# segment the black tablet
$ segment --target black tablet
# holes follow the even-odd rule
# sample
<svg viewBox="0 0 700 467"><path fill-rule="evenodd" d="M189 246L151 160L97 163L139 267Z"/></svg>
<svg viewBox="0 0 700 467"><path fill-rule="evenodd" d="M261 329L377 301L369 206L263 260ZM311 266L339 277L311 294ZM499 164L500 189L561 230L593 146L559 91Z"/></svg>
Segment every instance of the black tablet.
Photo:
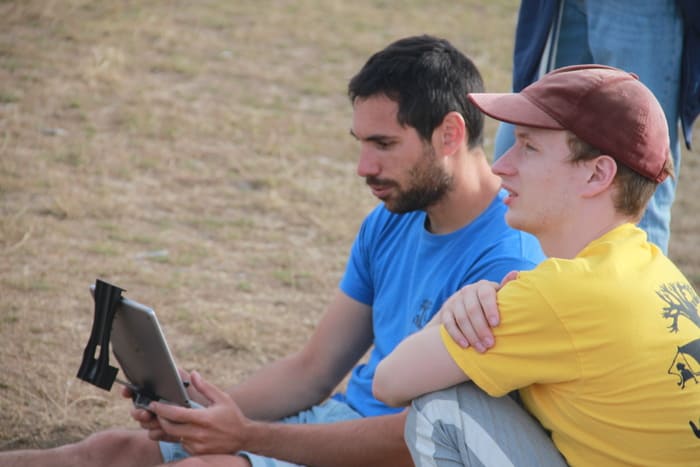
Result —
<svg viewBox="0 0 700 467"><path fill-rule="evenodd" d="M128 381L128 385L135 393L134 404L143 408L152 400L160 401L187 407L191 406L184 384L179 374L156 316L154 310L144 305L122 297L114 314L110 339L112 351ZM90 289L94 297L94 285Z"/></svg>

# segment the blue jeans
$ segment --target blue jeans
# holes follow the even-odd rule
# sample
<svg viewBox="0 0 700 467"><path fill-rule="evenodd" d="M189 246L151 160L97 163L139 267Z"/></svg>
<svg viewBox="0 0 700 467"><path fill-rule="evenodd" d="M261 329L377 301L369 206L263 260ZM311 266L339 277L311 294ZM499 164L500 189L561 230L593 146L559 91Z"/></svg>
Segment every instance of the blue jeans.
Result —
<svg viewBox="0 0 700 467"><path fill-rule="evenodd" d="M683 24L675 0L564 0L558 37L553 40L556 47L552 69L575 64L596 63L617 67L637 74L642 82L655 94L666 114L669 128L672 156L675 168L676 179L669 178L658 186L639 224L647 233L649 239L667 253L670 234L671 209L674 198L681 161L679 134L679 103ZM501 124L495 137L494 159L500 157L514 142L512 125Z"/></svg>
<svg viewBox="0 0 700 467"><path fill-rule="evenodd" d="M314 406L293 416L287 417L279 421L280 423L297 424L311 424L330 423L361 418L363 417L347 404L334 399L330 399L319 405ZM173 462L190 456L188 454L179 443L160 442L160 448L163 459L165 463ZM299 465L265 457L246 452L241 452L237 454L247 458L253 467L289 467Z"/></svg>

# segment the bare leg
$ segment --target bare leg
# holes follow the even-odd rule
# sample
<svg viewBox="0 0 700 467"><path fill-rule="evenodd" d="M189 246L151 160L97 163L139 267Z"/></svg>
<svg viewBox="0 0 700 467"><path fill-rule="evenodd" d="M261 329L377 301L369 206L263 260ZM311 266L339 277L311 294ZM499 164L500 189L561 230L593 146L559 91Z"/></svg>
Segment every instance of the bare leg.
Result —
<svg viewBox="0 0 700 467"><path fill-rule="evenodd" d="M45 467L61 467L102 466L106 467L147 466L161 465L162 461L158 444L147 437L147 432L139 430L134 431L126 430L110 430L94 434L79 442L45 450L27 450L0 452L0 467L18 467L22 466Z"/></svg>
<svg viewBox="0 0 700 467"><path fill-rule="evenodd" d="M230 455L208 455L206 456L189 457L175 464L168 464L168 467L250 467L251 465L245 457Z"/></svg>

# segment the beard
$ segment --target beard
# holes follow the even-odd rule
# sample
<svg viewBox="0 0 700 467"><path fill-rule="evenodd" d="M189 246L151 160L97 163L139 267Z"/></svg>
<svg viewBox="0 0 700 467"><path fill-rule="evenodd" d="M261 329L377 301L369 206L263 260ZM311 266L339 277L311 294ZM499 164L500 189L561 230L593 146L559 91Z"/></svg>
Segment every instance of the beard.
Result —
<svg viewBox="0 0 700 467"><path fill-rule="evenodd" d="M426 145L421 160L408 171L410 177L408 187L404 190L397 182L390 180L382 180L372 177L367 177L367 184L376 184L393 185L399 191L396 195L384 201L386 208L393 213L400 214L420 210L424 210L442 200L453 187L453 178L438 164L433 146Z"/></svg>

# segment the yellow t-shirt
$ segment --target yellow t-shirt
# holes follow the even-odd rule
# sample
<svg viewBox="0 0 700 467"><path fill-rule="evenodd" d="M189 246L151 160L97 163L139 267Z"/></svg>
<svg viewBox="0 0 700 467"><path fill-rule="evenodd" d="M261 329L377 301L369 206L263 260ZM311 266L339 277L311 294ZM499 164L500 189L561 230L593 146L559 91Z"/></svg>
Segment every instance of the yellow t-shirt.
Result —
<svg viewBox="0 0 700 467"><path fill-rule="evenodd" d="M442 328L443 341L454 360L476 384L493 396L500 396L518 388L528 410L550 431L557 447L571 465L700 465L700 330L699 297L682 273L654 246L647 242L644 232L629 223L611 231L591 243L573 260L548 259L532 271L520 273L518 279L507 284L498 294L501 323L494 331L497 344L484 355L460 348Z"/></svg>

